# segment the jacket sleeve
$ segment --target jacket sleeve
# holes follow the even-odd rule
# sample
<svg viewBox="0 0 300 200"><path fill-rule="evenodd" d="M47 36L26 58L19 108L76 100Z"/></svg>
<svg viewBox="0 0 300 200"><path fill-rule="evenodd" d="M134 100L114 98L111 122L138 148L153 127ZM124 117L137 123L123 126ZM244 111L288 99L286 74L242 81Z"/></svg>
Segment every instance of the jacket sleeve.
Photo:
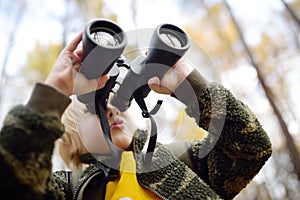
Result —
<svg viewBox="0 0 300 200"><path fill-rule="evenodd" d="M231 92L218 83L204 84L202 77L196 70L187 79L196 94L197 101L193 103L190 99L185 99L187 95L183 95L181 100L187 105L186 111L188 115L194 118L197 124L202 128L208 131L208 134L203 141L194 141L188 144L192 167L204 181L206 181L223 199L232 199L247 185L260 170L271 155L272 151L271 144L269 138L254 114L251 111L248 106L233 96Z"/></svg>
<svg viewBox="0 0 300 200"><path fill-rule="evenodd" d="M53 88L38 82L34 88L30 98L26 105L20 105L16 106L10 110L5 119L1 129L0 142L0 188L1 194L9 194L10 197L20 197L17 199L60 199L56 184L52 180L52 169L51 158L55 140L64 132L64 127L60 122L60 118L65 109L70 104L70 99L62 93Z"/></svg>

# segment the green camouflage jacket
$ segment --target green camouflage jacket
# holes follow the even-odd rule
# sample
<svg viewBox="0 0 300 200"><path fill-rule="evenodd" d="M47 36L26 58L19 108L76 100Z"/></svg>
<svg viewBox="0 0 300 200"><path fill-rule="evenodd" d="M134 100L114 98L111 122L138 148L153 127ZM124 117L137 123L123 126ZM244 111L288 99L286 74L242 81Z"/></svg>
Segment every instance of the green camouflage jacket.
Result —
<svg viewBox="0 0 300 200"><path fill-rule="evenodd" d="M144 187L149 189L164 199L232 199L247 185L260 170L272 153L270 140L258 120L245 104L235 98L229 91L219 84L213 83L204 87L197 77L200 75L194 72L188 78L197 98L197 102L191 102L182 95L174 95L187 104L186 112L197 121L200 127L208 131L208 135L202 140L165 145L157 144L152 160L151 166L152 170L144 171L142 161L142 149L145 143L147 132L138 130L133 143L133 149L137 165L137 175L139 183ZM104 199L105 193L105 172L98 162L93 162L82 174L73 192L69 172L63 171L52 172L51 158L55 140L63 134L64 128L60 121L60 117L70 102L69 98L55 89L40 83L37 83L27 104L13 107L7 115L1 130L0 141L0 181L1 199L84 199ZM83 156L83 162L90 159L84 158L90 156Z"/></svg>

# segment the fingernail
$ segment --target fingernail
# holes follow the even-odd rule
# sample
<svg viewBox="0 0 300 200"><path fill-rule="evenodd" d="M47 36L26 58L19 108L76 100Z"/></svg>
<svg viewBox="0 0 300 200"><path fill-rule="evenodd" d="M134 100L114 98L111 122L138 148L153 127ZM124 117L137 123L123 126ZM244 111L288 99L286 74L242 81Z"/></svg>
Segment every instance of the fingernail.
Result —
<svg viewBox="0 0 300 200"><path fill-rule="evenodd" d="M159 82L157 77L152 77L154 78L149 79L148 83L151 84L158 84L158 82Z"/></svg>

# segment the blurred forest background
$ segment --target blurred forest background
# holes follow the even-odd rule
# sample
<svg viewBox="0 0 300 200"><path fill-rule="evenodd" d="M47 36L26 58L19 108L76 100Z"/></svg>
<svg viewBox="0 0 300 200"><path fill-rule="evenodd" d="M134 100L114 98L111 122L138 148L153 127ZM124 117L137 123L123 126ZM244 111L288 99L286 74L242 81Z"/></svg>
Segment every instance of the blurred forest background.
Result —
<svg viewBox="0 0 300 200"><path fill-rule="evenodd" d="M87 21L94 18L106 18L115 22L126 31L142 28L153 28L162 23L173 23L183 28L200 50L194 49L192 53L194 57L201 58L193 60L194 66L216 67L217 77L212 74L211 79L218 79L240 99L247 103L257 116L270 137L273 144L274 153L260 172L248 186L234 199L274 199L278 200L289 199L293 200L300 199L300 125L300 103L299 99L300 83L300 0L167 0L119 0L37 0L33 1L25 0L0 0L0 121L2 122L6 113L13 105L26 102L30 94L34 82L44 80L60 51L76 33L82 30ZM179 116L164 115L171 120L167 126L172 129L188 130L191 122ZM191 137L183 135L185 139ZM59 168L59 164L54 165Z"/></svg>

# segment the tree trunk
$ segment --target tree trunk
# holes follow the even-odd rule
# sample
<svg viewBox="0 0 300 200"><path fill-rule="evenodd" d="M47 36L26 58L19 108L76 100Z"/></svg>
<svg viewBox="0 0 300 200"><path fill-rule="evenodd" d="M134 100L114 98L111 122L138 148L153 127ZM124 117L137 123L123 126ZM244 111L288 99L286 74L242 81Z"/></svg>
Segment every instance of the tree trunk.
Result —
<svg viewBox="0 0 300 200"><path fill-rule="evenodd" d="M280 0L284 5L286 9L291 16L297 24L297 26L300 30L300 21L298 17L294 11L292 9L284 0Z"/></svg>
<svg viewBox="0 0 300 200"><path fill-rule="evenodd" d="M250 60L250 62L255 69L257 73L258 79L262 86L264 90L266 96L278 120L283 133L287 143L286 146L289 150L294 167L295 173L297 174L299 181L300 179L300 160L299 153L294 142L292 137L288 130L287 126L275 101L274 96L270 88L266 85L263 74L260 69L260 67L257 62L256 62L250 49L246 43L241 30L232 12L230 7L227 3L226 0L223 0L224 3L227 9L230 16L234 23L239 36L243 46Z"/></svg>

